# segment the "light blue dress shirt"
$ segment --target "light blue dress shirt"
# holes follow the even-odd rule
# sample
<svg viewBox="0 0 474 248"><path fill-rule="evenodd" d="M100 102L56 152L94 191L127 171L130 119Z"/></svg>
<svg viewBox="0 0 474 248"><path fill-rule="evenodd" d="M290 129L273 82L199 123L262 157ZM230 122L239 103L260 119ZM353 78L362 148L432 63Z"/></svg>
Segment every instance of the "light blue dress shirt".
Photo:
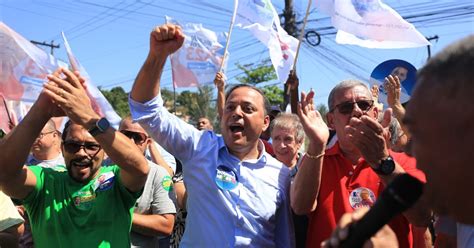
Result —
<svg viewBox="0 0 474 248"><path fill-rule="evenodd" d="M293 225L291 217L289 193L290 181L290 174L288 168L264 151L261 141L259 147L261 156L257 159L241 161L229 153L223 138L210 131L200 131L168 112L163 106L161 94L153 99L143 104L129 98L132 118L140 123L155 140L183 163L183 173L188 194L187 203L188 214L186 221L186 228L180 247L294 247ZM229 188L222 186L222 180L227 180Z"/></svg>

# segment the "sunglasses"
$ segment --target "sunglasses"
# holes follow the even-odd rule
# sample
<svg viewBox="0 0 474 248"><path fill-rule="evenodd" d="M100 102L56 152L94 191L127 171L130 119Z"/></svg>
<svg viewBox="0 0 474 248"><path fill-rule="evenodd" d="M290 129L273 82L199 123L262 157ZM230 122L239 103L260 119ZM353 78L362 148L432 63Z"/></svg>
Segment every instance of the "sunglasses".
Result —
<svg viewBox="0 0 474 248"><path fill-rule="evenodd" d="M138 132L129 131L125 130L123 130L119 131L127 137L131 139L136 143L134 144L141 144L146 141L146 140L148 137L146 134Z"/></svg>
<svg viewBox="0 0 474 248"><path fill-rule="evenodd" d="M374 103L374 101L372 100L361 100L354 102L349 102L351 101L341 103L335 106L330 112L332 112L336 109L338 109L339 113L344 114L349 114L353 112L354 106L356 103L358 107L358 108L362 110L364 113L370 110L372 107Z"/></svg>
<svg viewBox="0 0 474 248"><path fill-rule="evenodd" d="M80 149L84 149L87 154L95 156L95 154L97 154L101 148L102 147L98 144L93 142L86 142L82 143L69 140L71 141L64 141L63 144L64 150L69 153L77 153Z"/></svg>

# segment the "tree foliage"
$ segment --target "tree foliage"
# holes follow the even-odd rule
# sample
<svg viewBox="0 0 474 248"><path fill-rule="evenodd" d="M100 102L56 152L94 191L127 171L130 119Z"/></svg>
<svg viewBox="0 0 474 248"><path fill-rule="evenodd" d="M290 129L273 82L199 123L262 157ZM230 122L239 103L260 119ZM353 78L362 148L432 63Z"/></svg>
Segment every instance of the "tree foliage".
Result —
<svg viewBox="0 0 474 248"><path fill-rule="evenodd" d="M261 89L269 101L271 105L276 105L280 106L283 102L283 93L284 93L282 89L276 85L268 85L261 88Z"/></svg>
<svg viewBox="0 0 474 248"><path fill-rule="evenodd" d="M243 65L237 63L236 66L244 72L245 76L237 76L236 79L240 82L246 84L250 84L255 85L264 82L266 82L277 79L277 76L272 65L270 60L267 59L256 65L254 63Z"/></svg>
<svg viewBox="0 0 474 248"><path fill-rule="evenodd" d="M115 87L110 90L103 89L99 88L99 89L108 101L119 116L123 118L131 114L130 113L128 102L128 93L126 93L122 87Z"/></svg>
<svg viewBox="0 0 474 248"><path fill-rule="evenodd" d="M177 109L178 112L183 115L189 116L191 122L197 122L199 118L204 116L208 117L211 121L215 119L216 115L216 111L215 104L212 104L213 91L214 87L212 86L203 86L199 87L197 92L192 92L188 90L181 92L177 97L176 101L178 106Z"/></svg>

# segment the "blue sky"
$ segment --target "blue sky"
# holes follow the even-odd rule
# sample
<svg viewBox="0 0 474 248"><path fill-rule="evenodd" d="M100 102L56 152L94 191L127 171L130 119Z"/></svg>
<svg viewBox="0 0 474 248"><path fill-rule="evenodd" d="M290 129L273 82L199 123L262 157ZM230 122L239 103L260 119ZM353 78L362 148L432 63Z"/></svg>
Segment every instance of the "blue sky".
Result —
<svg viewBox="0 0 474 248"><path fill-rule="evenodd" d="M56 1L48 0L0 0L0 20L29 40L61 43L61 48L55 50L55 57L67 60L59 32L64 31L75 54L88 72L96 85L108 89L119 85L128 91L148 52L149 33L154 26L164 23L164 16L168 15L182 22L190 22L201 23L208 28L218 32L227 31L232 13L233 0L205 0L117 1L77 0ZM315 30L323 34L320 46L312 47L305 42L302 46L297 68L300 79L300 89L306 91L312 88L316 91L315 102L326 103L330 89L343 79L356 78L367 82L373 69L382 62L391 59L402 59L411 63L419 69L427 59L427 47L391 50L371 49L337 44L328 17L313 8L310 16L307 30ZM471 0L443 1L424 0L406 1L388 0L384 2L412 22L421 33L427 37L438 35L438 41L432 41L431 53L435 54L449 44L474 32L474 4ZM266 48L246 31L234 29L229 49L230 55L227 74L230 83L237 83L235 77L243 73L234 66L237 61L241 64L256 63L269 57ZM308 1L294 0L297 20L301 21ZM168 62L163 75L162 87L171 88L171 70ZM284 0L272 0L277 12L281 13L284 7Z"/></svg>

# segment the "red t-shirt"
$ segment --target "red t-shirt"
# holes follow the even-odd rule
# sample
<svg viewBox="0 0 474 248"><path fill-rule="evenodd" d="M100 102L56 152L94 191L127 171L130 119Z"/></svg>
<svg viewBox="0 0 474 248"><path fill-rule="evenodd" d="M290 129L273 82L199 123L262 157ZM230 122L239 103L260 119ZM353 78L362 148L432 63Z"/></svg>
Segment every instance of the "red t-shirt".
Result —
<svg viewBox="0 0 474 248"><path fill-rule="evenodd" d="M372 206L384 188L383 182L363 158L359 159L357 166L354 168L351 162L343 156L337 143L326 151L324 158L321 183L315 211L309 214L309 223L306 247L320 247L321 242L329 238L337 223L343 214L349 212L353 212L355 208L362 206ZM399 215L392 220L389 224L396 234L400 247L412 247L413 241L411 231L411 226L407 220L403 215ZM424 182L426 181L425 174L416 168L416 160L402 153L389 152L396 162L402 166L406 172Z"/></svg>

